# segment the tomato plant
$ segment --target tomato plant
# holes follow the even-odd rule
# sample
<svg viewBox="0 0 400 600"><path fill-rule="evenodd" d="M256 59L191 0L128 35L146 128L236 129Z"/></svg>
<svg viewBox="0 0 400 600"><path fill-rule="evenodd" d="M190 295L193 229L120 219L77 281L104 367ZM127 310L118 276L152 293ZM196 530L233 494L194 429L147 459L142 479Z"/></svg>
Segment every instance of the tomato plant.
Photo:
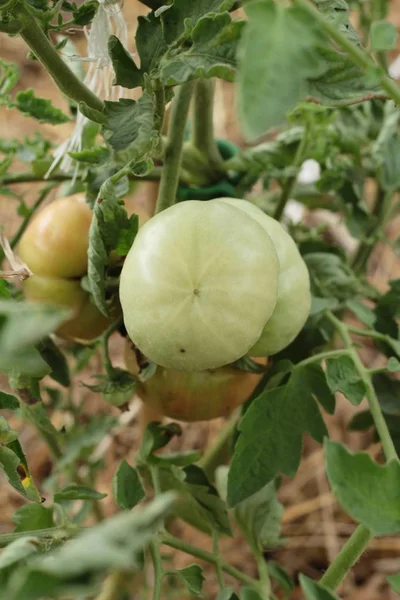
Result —
<svg viewBox="0 0 400 600"><path fill-rule="evenodd" d="M399 463L400 280L371 270L388 255L397 269L400 172L398 53L395 0L251 0L144 0L122 4L123 0L0 0L1 45L16 64L0 58L0 104L2 108L0 143L0 189L2 209L0 292L0 471L8 483L2 486L0 520L0 597L9 600L156 600L200 596L222 600L338 600L340 595L360 597L378 580L380 599L400 589L396 564L365 553L374 537L399 534ZM312 544L321 544L317 556L291 549L290 515L296 514L296 535L309 506L319 506L312 520ZM326 499L336 503L341 529L327 536ZM310 448L316 448L328 482L311 465ZM228 546L233 533L243 561L234 561ZM288 491L300 480L301 495L293 508ZM193 563L178 569L177 552L190 556ZM193 533L174 525L175 518L195 528ZM305 498L329 484L330 494ZM307 481L294 479L299 469L308 469ZM199 529L210 540L207 550L196 533ZM223 417L214 424L189 423ZM314 440L302 447L305 433Z"/></svg>

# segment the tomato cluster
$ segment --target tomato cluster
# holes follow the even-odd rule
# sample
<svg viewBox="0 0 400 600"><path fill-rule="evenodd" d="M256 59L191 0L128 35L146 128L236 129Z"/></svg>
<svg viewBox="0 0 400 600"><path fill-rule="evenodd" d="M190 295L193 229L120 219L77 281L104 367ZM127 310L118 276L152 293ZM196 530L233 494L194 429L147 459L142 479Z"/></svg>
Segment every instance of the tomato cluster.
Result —
<svg viewBox="0 0 400 600"><path fill-rule="evenodd" d="M87 272L87 253L89 242L89 231L92 214L85 201L84 194L76 194L71 196L58 199L49 204L34 217L21 238L18 251L20 257L32 271L33 275L24 282L24 294L28 300L64 306L72 310L73 316L59 327L56 333L61 338L72 341L88 342L100 335L111 322L102 315L92 301L91 296L82 289L80 280Z"/></svg>
<svg viewBox="0 0 400 600"><path fill-rule="evenodd" d="M220 197L208 202L188 201L172 206L149 220L140 231L125 261L121 275L120 296L126 329L133 342L146 357L164 368L186 371L200 371L217 368L231 363L247 354L254 356L267 356L282 350L296 337L307 319L310 308L310 286L307 268L293 240L280 224L248 201Z"/></svg>

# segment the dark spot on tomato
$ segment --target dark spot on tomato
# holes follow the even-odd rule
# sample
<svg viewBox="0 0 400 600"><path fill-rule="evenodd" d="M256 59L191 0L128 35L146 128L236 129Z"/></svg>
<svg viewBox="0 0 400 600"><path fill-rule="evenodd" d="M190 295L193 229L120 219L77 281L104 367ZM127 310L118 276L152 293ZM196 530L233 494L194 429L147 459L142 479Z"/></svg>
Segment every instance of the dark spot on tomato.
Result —
<svg viewBox="0 0 400 600"><path fill-rule="evenodd" d="M184 353L187 351L183 348L181 348L180 351L180 353Z"/></svg>
<svg viewBox="0 0 400 600"><path fill-rule="evenodd" d="M193 294L197 296L201 295L200 294L200 290L197 288L196 287L193 291Z"/></svg>

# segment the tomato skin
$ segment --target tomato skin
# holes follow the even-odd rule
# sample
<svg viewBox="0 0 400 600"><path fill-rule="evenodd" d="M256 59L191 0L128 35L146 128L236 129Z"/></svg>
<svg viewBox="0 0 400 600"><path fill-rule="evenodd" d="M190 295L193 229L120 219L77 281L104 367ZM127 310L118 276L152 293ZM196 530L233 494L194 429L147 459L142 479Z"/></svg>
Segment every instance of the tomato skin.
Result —
<svg viewBox="0 0 400 600"><path fill-rule="evenodd" d="M36 214L21 238L18 249L19 256L35 274L51 277L66 278L82 277L87 272L87 254L89 242L89 230L92 217L92 213L86 203L84 194L79 193L72 196L56 199Z"/></svg>
<svg viewBox="0 0 400 600"><path fill-rule="evenodd" d="M276 305L271 317L267 321L259 339L249 352L250 356L270 356L282 350L294 340L304 325L309 315L311 304L310 282L307 266L302 258L294 241L278 221L270 217L255 205L245 200L226 198L219 198L220 201L240 209L253 218L266 230L273 242L278 256L280 269L278 285L278 296Z"/></svg>
<svg viewBox="0 0 400 600"><path fill-rule="evenodd" d="M236 209L218 202L186 201L166 209L148 221L140 230L126 259L121 273L120 296L126 328L131 339L144 355L157 364L166 368L188 371L201 371L229 364L245 355L259 338L266 322L275 308L279 270L277 255L271 239L259 224Z"/></svg>
<svg viewBox="0 0 400 600"><path fill-rule="evenodd" d="M61 338L69 341L88 342L101 335L111 323L109 319L103 316L91 300L90 295L81 288L79 280L73 280L45 277L38 275L33 275L23 283L24 296L27 300L57 305L71 309L73 316L62 324L55 333Z"/></svg>
<svg viewBox="0 0 400 600"><path fill-rule="evenodd" d="M259 381L262 375L251 373L228 366L197 372L189 372L166 369L158 366L154 375L144 382L137 379L136 392L146 406L156 413L178 420L189 422L208 420L229 415L236 408L247 400ZM127 368L134 376L138 376L139 370L135 354L131 342L127 340L125 351L125 363ZM265 359L261 362L267 363Z"/></svg>

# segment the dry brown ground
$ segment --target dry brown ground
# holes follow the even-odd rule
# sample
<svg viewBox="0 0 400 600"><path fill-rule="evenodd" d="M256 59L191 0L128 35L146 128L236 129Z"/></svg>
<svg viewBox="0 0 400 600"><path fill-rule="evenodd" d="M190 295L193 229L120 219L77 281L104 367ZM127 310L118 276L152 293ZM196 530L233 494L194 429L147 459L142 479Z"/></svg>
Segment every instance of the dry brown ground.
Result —
<svg viewBox="0 0 400 600"><path fill-rule="evenodd" d="M340 509L331 494L324 472L322 449L308 438L305 441L304 460L294 480L285 480L280 492L280 498L284 505L283 532L286 542L284 548L270 554L273 559L279 561L294 574L301 571L312 577L318 578L356 526ZM347 600L394 600L395 596L385 584L386 575L400 571L400 538L388 537L374 540L341 589L341 597ZM132 462L140 440L140 420L134 403L134 411L120 415L120 426L113 431L112 436L101 443L98 452L104 455L105 469L95 485L100 491L109 492L111 479L117 465L123 457ZM0 57L17 62L21 70L20 90L30 87L40 90L41 96L50 98L62 108L66 103L44 70L26 57L27 52L23 42L17 39L10 40L0 33ZM369 448L374 455L379 454L379 448L371 444L370 436L347 433L346 425L357 410L339 396L337 412L334 417L326 417L331 438L346 442L353 450ZM38 130L44 131L56 142L63 140L68 133L69 125L53 127L39 125L16 112L2 109L0 116L0 134L7 138L29 135ZM27 453L34 476L39 486L51 470L51 463L45 446L30 426L19 424L22 443ZM236 125L232 87L226 84L219 84L217 89L216 124L218 134L241 142ZM370 278L384 290L390 278L399 277L400 267L398 260L388 248L379 247L371 260ZM217 434L222 424L221 419L210 423L184 424L184 436L174 444L187 448L206 448ZM255 565L244 541L239 537L223 540L221 545L228 562L255 576ZM0 533L12 530L11 515L22 500L1 480L0 495ZM93 412L119 412L106 406L99 397L76 385L74 392L75 402L84 407L82 418ZM0 197L0 220L8 235L13 233L18 223L9 199ZM193 543L209 549L210 541L192 528L176 523L177 532ZM145 12L144 7L131 1L126 3L125 14L133 32L136 14ZM154 192L142 189L131 202L132 207L149 203ZM208 598L215 597L216 583L214 571L206 566ZM30 184L19 186L19 191L25 193L28 202L34 201L38 188ZM374 367L380 359L370 347L365 349L365 360ZM180 566L191 563L193 559L174 553L174 562ZM98 372L99 362L93 359L85 376L86 381L92 373ZM110 494L104 503L106 513L110 514L116 509ZM121 358L120 343L115 339L114 359L117 364ZM397 2L392 2L392 16L395 23L400 20ZM56 426L64 425L62 414L55 414L54 418ZM398 235L399 223L390 226L393 237ZM82 35L75 33L74 38L80 47L83 43ZM299 599L301 595L297 589L291 600Z"/></svg>

